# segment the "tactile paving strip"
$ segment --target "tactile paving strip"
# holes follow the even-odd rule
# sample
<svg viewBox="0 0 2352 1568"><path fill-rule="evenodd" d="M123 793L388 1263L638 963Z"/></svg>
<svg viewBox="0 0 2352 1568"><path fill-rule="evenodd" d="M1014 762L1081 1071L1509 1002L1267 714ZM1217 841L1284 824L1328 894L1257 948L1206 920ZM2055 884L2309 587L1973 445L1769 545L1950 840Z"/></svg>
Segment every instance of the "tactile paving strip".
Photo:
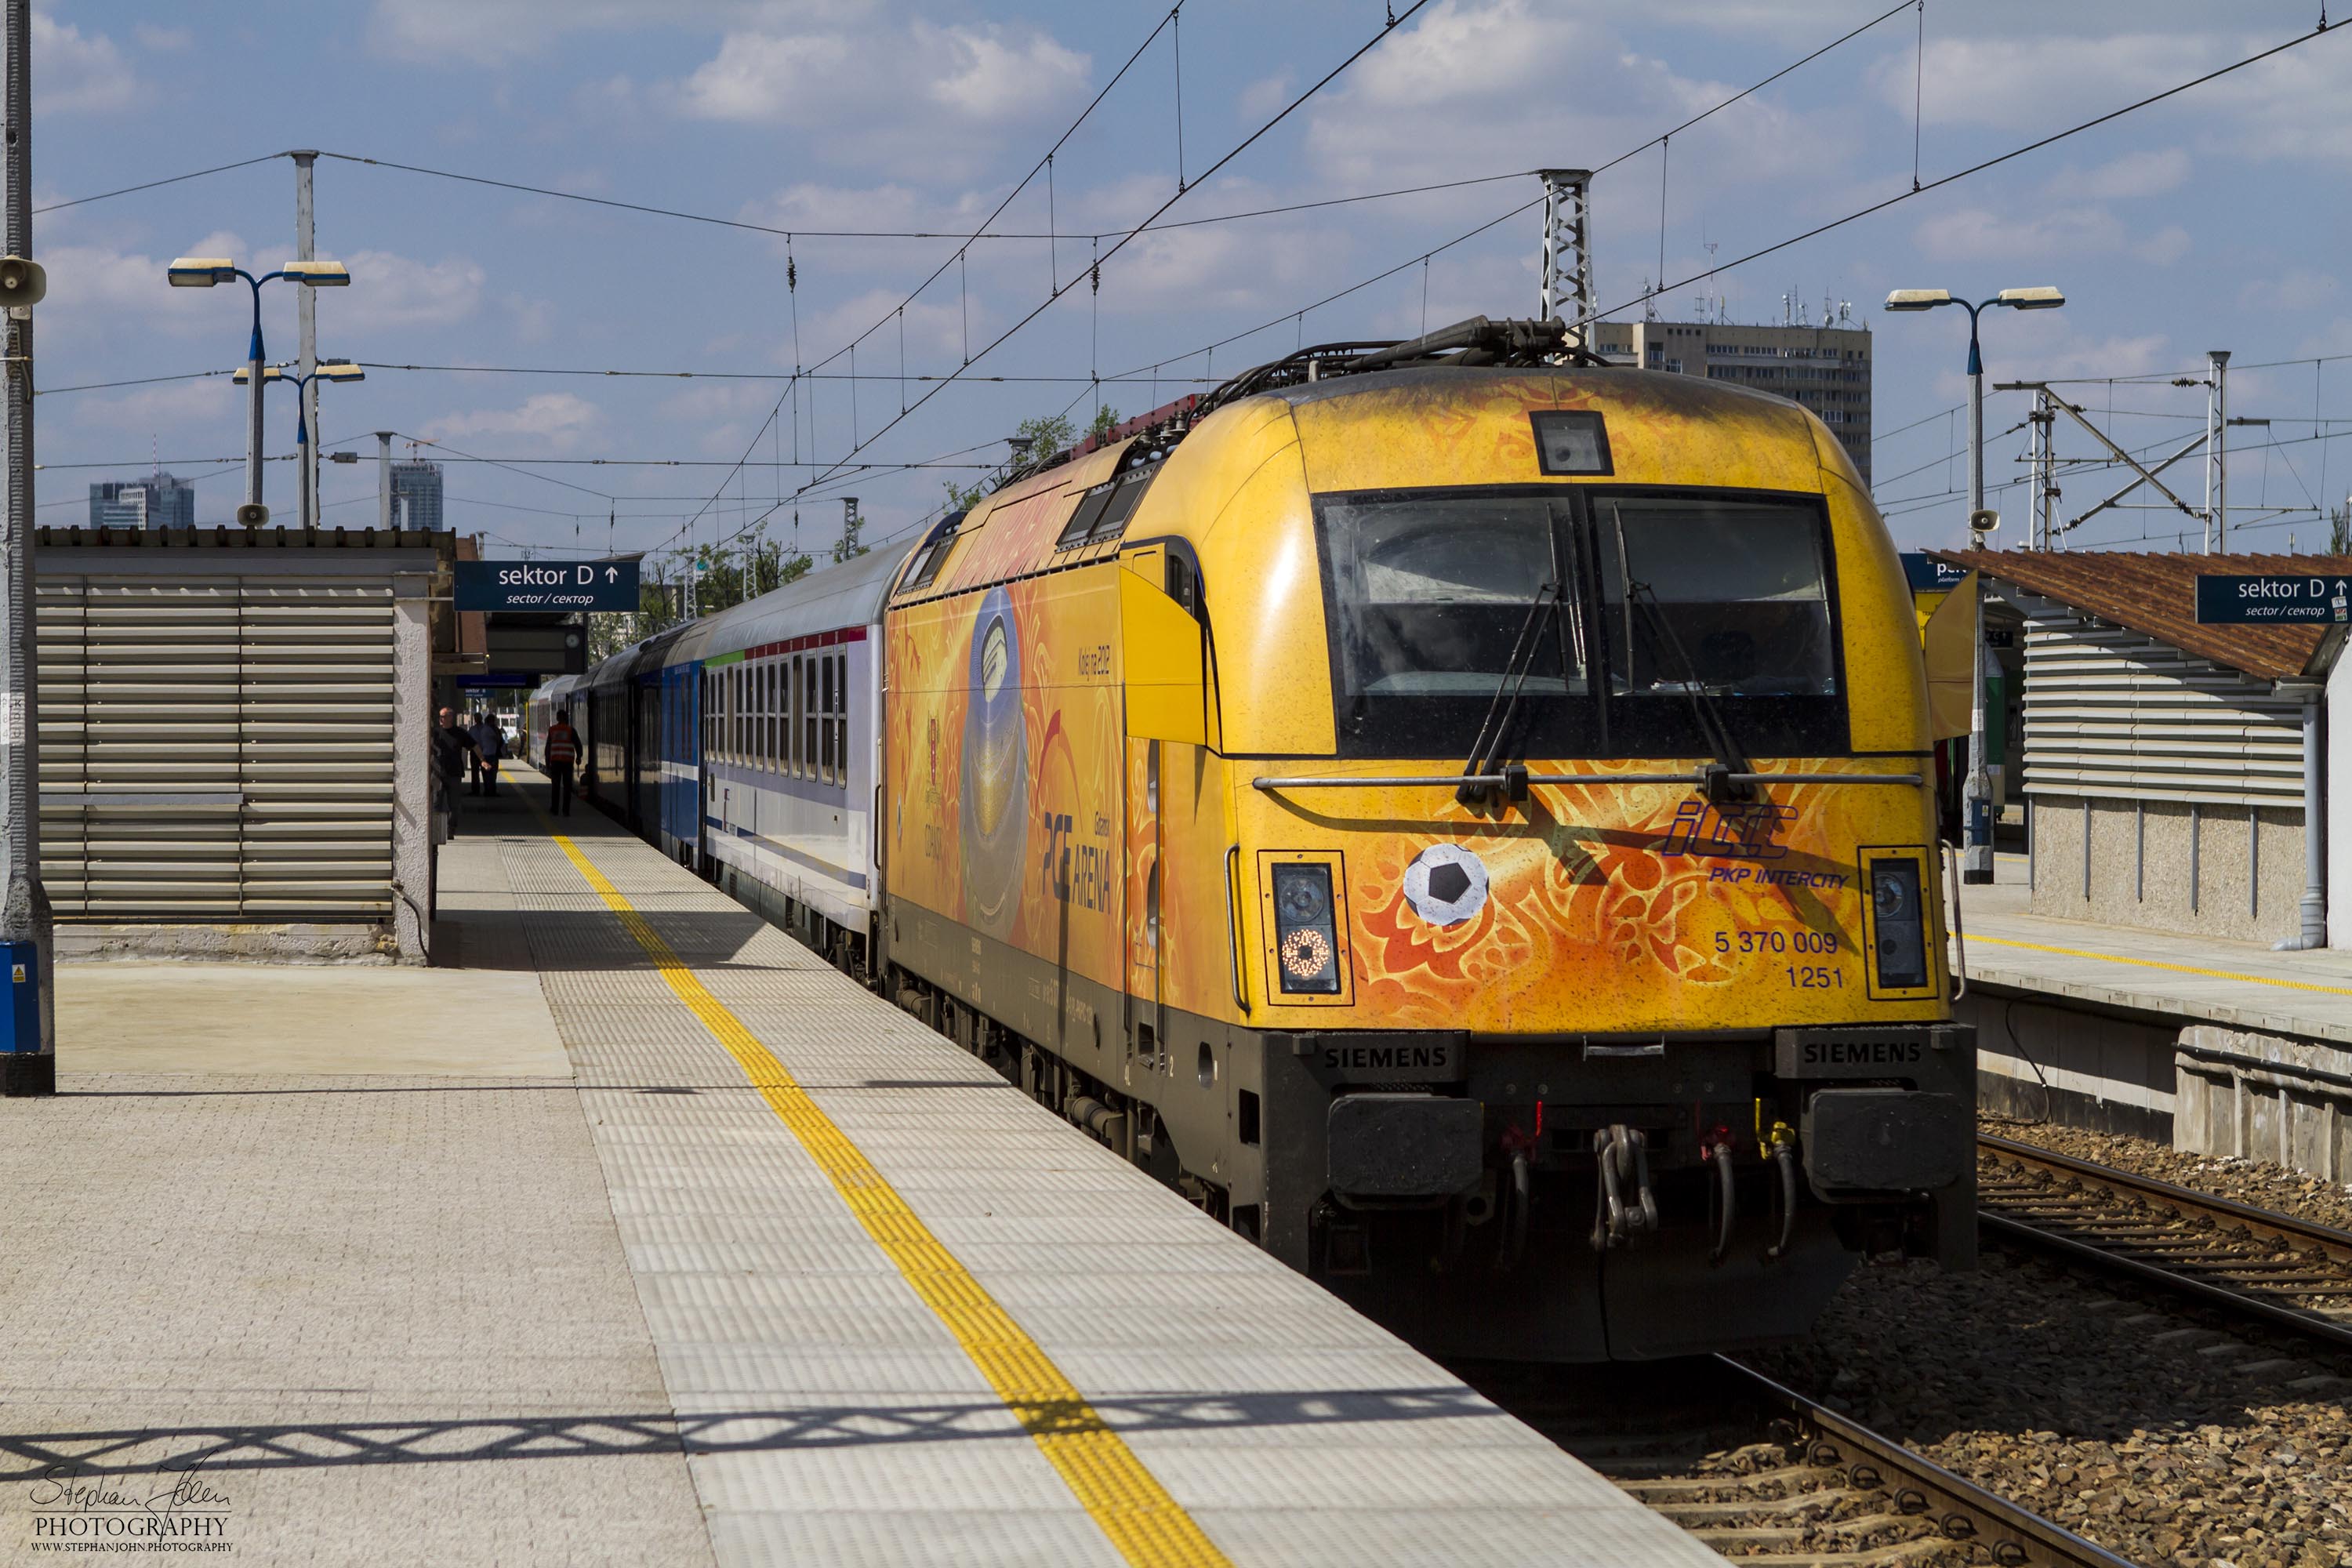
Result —
<svg viewBox="0 0 2352 1568"><path fill-rule="evenodd" d="M1236 1563L1712 1563L1712 1554L1367 1321L976 1067L971 1059L652 850L588 818L566 823L575 853L644 925L641 943L608 911L600 932L571 895L583 875L551 838L502 847L521 906L553 894L546 944L527 913L552 1008L577 1066L617 1220L721 1560L865 1563L1118 1563L1189 1560L1183 1546L1085 1508L928 1295L844 1202L842 1162L855 1159L947 1254L940 1266L984 1292L1211 1542ZM772 1110L779 1094L799 1095L841 1148ZM692 972L676 994L646 949L673 952ZM1391 1472L1427 1464L1402 1488Z"/></svg>

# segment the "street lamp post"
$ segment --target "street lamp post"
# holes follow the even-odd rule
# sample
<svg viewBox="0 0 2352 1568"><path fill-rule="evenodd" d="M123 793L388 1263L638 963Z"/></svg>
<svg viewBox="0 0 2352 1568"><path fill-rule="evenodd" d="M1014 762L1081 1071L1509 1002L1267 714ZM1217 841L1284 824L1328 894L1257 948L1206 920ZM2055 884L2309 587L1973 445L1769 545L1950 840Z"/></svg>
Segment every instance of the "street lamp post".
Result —
<svg viewBox="0 0 2352 1568"><path fill-rule="evenodd" d="M249 398L247 505L239 510L239 521L252 526L266 522L268 514L262 503L262 439L263 395L266 380L259 291L264 283L283 279L309 288L349 285L348 268L337 261L293 260L278 270L256 277L225 258L180 258L167 268L167 279L173 287L207 288L235 279L246 280L252 289L253 316L247 359Z"/></svg>
<svg viewBox="0 0 2352 1568"><path fill-rule="evenodd" d="M2064 304L2064 296L2056 287L2044 286L2000 290L1994 298L1973 304L1943 289L1899 289L1889 293L1884 308L1891 311L1921 311L1956 303L1967 310L1970 323L1968 364L1969 383L1969 503L1971 548L1982 549L1985 532L1998 526L1998 516L1985 508L1983 464L1983 371L1979 339L1979 320L1982 310L1999 306L2021 310L2055 309ZM1990 783L1987 762L1982 590L1977 595L1972 644L1972 690L1969 763L1963 792L1962 881L1970 884L1990 884L1994 879L1994 856L1990 816Z"/></svg>
<svg viewBox="0 0 2352 1568"><path fill-rule="evenodd" d="M307 531L320 526L318 457L310 438L307 415L312 399L311 389L317 382L348 384L365 380L363 369L353 362L318 362L308 374L289 374L283 366L265 367L263 384L283 381L296 388L298 395L298 468L301 489L299 517L302 528ZM236 385L249 384L249 367L241 367L232 374Z"/></svg>

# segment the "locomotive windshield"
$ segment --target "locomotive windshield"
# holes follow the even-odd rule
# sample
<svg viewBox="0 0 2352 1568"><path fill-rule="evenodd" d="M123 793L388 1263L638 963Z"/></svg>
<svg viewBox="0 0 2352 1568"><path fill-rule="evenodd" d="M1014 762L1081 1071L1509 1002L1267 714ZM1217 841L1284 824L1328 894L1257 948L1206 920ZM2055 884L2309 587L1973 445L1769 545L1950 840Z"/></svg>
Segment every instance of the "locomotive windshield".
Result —
<svg viewBox="0 0 2352 1568"><path fill-rule="evenodd" d="M1838 752L1847 749L1826 518L1818 499L1696 491L1547 489L1417 490L1322 496L1317 502L1341 754L1370 757L1448 755L1471 742L1501 687L1517 694L1509 747L1524 756L1647 756L1706 754L1711 749L1695 702L1704 697L1750 754Z"/></svg>

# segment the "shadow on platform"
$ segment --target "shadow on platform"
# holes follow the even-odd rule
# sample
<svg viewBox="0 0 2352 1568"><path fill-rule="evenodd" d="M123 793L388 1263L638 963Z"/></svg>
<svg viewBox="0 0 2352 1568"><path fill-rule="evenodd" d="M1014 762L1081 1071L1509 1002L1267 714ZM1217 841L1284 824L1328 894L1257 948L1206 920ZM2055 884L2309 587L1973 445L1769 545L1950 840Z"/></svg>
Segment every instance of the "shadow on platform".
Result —
<svg viewBox="0 0 2352 1568"><path fill-rule="evenodd" d="M1434 1387L1362 1391L1161 1396L1008 1406L995 1400L883 1408L840 1405L682 1416L649 1414L425 1421L152 1427L0 1436L0 1483L209 1470L304 1468L358 1465L432 1464L670 1453L736 1453L975 1440L1025 1440L1028 1433L1082 1427L1087 1408L1120 1434L1157 1431L1377 1425L1501 1415L1496 1408L1464 1387ZM1024 1426L1018 1432L1003 1423L1009 1407Z"/></svg>

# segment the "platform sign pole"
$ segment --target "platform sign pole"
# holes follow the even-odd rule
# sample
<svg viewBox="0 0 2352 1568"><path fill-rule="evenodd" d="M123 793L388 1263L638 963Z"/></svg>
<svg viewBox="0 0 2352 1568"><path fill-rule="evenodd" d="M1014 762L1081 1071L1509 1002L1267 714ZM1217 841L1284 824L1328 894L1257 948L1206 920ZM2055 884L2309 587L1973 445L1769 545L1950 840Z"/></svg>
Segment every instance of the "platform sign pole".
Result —
<svg viewBox="0 0 2352 1568"><path fill-rule="evenodd" d="M14 1097L55 1093L51 909L39 872L37 779L38 752L35 613L33 330L31 304L6 306L5 371L6 520L0 587L0 669L5 669L5 714L0 714L0 808L5 812L4 891L0 891L0 983L6 985L7 1004L0 1008L0 1091ZM31 256L29 41L31 0L5 0L5 238L8 254Z"/></svg>

